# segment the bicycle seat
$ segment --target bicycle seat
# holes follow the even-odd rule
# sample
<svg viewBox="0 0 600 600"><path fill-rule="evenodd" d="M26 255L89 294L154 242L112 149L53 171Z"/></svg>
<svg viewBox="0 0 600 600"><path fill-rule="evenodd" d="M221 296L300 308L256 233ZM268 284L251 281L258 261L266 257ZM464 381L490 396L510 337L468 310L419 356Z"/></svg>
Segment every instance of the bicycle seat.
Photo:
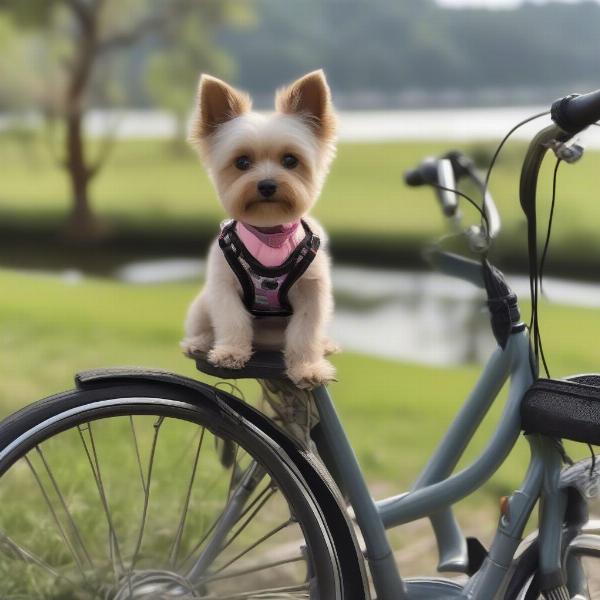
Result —
<svg viewBox="0 0 600 600"><path fill-rule="evenodd" d="M526 433L538 433L543 435L596 445L600 445L600 375L591 374L574 376L562 380L546 379L539 379L530 388L525 395L521 410L522 426Z"/></svg>
<svg viewBox="0 0 600 600"><path fill-rule="evenodd" d="M206 354L190 354L189 357L195 360L198 370L206 374L223 379L287 379L285 363L283 353L279 351L256 351L246 365L241 369L232 369L215 366L207 360Z"/></svg>

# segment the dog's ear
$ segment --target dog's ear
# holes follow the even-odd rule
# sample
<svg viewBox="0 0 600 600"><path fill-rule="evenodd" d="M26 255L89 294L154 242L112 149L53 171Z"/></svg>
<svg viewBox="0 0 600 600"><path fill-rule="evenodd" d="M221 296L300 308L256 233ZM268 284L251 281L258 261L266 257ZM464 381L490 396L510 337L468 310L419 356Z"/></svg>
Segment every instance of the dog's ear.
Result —
<svg viewBox="0 0 600 600"><path fill-rule="evenodd" d="M286 87L279 89L276 95L276 109L283 113L300 115L306 118L319 137L330 139L335 136L336 120L331 99L331 93L323 70L321 69L307 74Z"/></svg>
<svg viewBox="0 0 600 600"><path fill-rule="evenodd" d="M251 101L249 96L218 79L209 75L201 74L197 97L197 112L196 121L192 133L192 141L199 141L214 133L217 128L224 123L247 112L251 109Z"/></svg>

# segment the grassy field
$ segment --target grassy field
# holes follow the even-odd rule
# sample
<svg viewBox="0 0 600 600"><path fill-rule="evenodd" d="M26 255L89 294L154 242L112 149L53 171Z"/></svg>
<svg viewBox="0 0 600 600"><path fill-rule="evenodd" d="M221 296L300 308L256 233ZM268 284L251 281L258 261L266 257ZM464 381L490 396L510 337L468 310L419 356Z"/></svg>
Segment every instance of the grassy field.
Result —
<svg viewBox="0 0 600 600"><path fill-rule="evenodd" d="M131 286L102 281L88 280L80 284L69 284L54 278L4 272L0 273L0 418L36 399L71 387L74 372L87 368L116 365L143 365L163 368L208 380L206 376L197 373L192 362L180 355L177 344L181 333L181 322L186 306L196 291L194 285ZM409 485L434 447L477 376L478 367L472 366L451 369L435 368L404 364L347 353L335 357L340 381L332 388L345 425L371 481L392 484L397 488ZM597 371L600 364L600 348L595 342L600 334L600 315L598 311L548 306L543 311L544 339L553 375ZM524 448L521 448L487 489L494 494L516 484L523 473ZM479 451L492 431L501 406L499 402L469 453L470 459ZM245 386L249 399L254 396L253 388Z"/></svg>
<svg viewBox="0 0 600 600"><path fill-rule="evenodd" d="M449 149L449 142L396 142L390 143L341 144L331 175L315 212L331 232L335 246L360 252L360 244L373 248L388 246L392 249L417 252L422 242L443 231L442 217L430 191L404 188L402 173L426 155L439 153ZM144 141L119 142L106 168L93 184L94 207L100 215L126 231L136 231L149 243L154 238L169 236L174 240L188 238L193 241L200 231L211 233L223 215L205 174L191 150L174 153L170 142ZM58 226L69 209L67 180L49 156L46 146L38 142L19 144L12 139L0 136L0 160L2 167L0 194L0 218L5 225L22 230L26 236L28 227ZM550 264L560 265L572 272L578 261L585 261L589 278L596 276L593 256L600 248L597 226L600 210L597 201L599 155L590 152L578 166L563 166L560 178L558 204ZM498 256L510 259L512 265L519 262L525 239L524 221L518 202L518 173L525 146L518 142L509 146L499 162L492 180L492 188L504 221L504 231L497 245ZM541 211L546 210L550 191L550 170L553 165L547 164L541 179L540 198ZM489 156L494 143L466 143L462 149L481 157Z"/></svg>
<svg viewBox="0 0 600 600"><path fill-rule="evenodd" d="M182 315L197 286L190 284L135 286L91 279L72 284L55 277L0 271L0 418L37 399L72 387L73 374L81 369L119 365L139 365L163 368L211 382L210 378L198 373L191 361L180 354L177 344L180 336ZM377 498L407 489L425 463L477 377L479 367L474 365L450 369L403 364L345 352L335 358L340 380L332 388L341 417ZM576 372L599 371L600 347L595 343L600 334L600 311L543 305L544 343L555 376ZM182 498L179 482L184 481L191 458L190 431L166 430L161 443L163 450L154 470L152 499L148 519L151 542L144 542L144 557L169 547ZM27 470L13 469L0 485L0 531L26 533L37 554L45 557L57 532L51 519L40 518L48 512ZM64 463L66 443L74 450L66 465L56 473L84 535L102 543L106 538L101 511L76 434L63 434L59 444L44 443L45 458L54 465L61 456ZM458 513L467 534L479 536L488 543L495 527L498 498L514 489L523 477L528 459L528 447L522 439L501 469L482 490L459 504ZM130 484L137 476L129 429L113 427L103 439L95 424L95 434L105 441L96 443L104 464L119 464L119 468L105 469L104 478L112 506L142 506L143 493ZM392 539L403 574L434 572L435 545L427 523L419 522L394 530ZM499 399L460 464L466 465L482 450L494 430L504 403ZM32 569L21 563L0 562L0 581L16 589ZM135 545L139 513L115 511L115 522L121 537ZM181 553L196 541L189 531L208 526L195 515L181 541ZM196 486L210 486L218 466L204 463ZM240 386L249 402L258 396L255 383ZM69 552L64 547L50 564L69 564ZM570 445L569 450L575 458L587 455L586 447ZM55 592L43 598L81 598L56 592L51 579L47 584ZM147 456L152 441L148 434L141 441L142 455ZM281 513L273 511L257 526L267 527ZM43 475L42 455L31 457ZM28 511L21 510L21 498L27 497ZM216 492L223 495L225 488L222 481ZM152 422L146 422L146 431L152 431ZM416 540L418 551L408 545ZM102 545L91 549L102 552Z"/></svg>

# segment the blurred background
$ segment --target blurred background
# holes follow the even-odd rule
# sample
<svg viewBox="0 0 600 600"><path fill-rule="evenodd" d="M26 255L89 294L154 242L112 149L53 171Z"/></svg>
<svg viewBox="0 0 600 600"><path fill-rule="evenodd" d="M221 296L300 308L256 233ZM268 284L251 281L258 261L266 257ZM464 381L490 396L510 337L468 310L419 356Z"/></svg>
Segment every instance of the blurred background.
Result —
<svg viewBox="0 0 600 600"><path fill-rule="evenodd" d="M251 92L257 109L270 110L275 88L313 69L324 67L341 117L339 153L315 213L331 234L337 307L332 333L347 351L335 359L340 381L332 387L358 455L378 496L409 486L456 412L493 344L480 293L429 271L420 254L425 244L444 232L444 221L432 193L403 187L402 173L428 155L463 149L485 169L500 138L518 121L548 107L557 96L600 88L600 2L481 0L0 0L0 418L36 399L69 387L77 369L124 364L156 366L203 378L177 349L185 309L202 283L203 255L224 216L206 177L186 139L199 73L209 72ZM562 167L542 315L545 346L553 376L600 369L600 284L599 131L589 131L582 139L588 151L579 165ZM543 124L543 119L520 130L501 154L490 184L504 222L493 252L493 259L509 273L528 317L524 218L518 205L518 174L527 139ZM495 526L497 499L519 484L528 452L522 446L482 492L460 505L461 514L469 513L467 531L486 537ZM468 452L469 460L481 450L500 412L497 406ZM540 182L540 219L546 219L551 185L551 164ZM416 569L414 553L402 551L403 529L396 534L400 559Z"/></svg>

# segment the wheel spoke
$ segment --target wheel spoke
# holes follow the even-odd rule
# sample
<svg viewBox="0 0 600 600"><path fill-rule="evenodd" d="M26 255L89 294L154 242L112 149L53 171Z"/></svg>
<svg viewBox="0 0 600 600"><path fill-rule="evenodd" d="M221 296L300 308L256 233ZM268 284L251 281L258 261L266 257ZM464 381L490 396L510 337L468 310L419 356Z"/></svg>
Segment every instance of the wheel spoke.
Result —
<svg viewBox="0 0 600 600"><path fill-rule="evenodd" d="M62 579L71 584L74 585L70 579L49 565L42 559L37 556L32 552L16 542L4 533L0 531L0 551L6 555L23 561L29 564L36 565L57 579Z"/></svg>
<svg viewBox="0 0 600 600"><path fill-rule="evenodd" d="M138 537L134 550L129 571L130 575L134 570L142 544L147 520L148 510L150 495L152 476L157 445L160 431L165 418L159 417L154 424L154 430L147 470L145 479L146 483L144 494L144 499Z"/></svg>
<svg viewBox="0 0 600 600"><path fill-rule="evenodd" d="M221 515L219 515L213 521L208 529L185 558L180 564L180 568L181 568L190 562L193 558L196 553L206 542L217 526L221 519Z"/></svg>
<svg viewBox="0 0 600 600"><path fill-rule="evenodd" d="M143 492L146 493L146 482L144 476L142 463L137 434L134 422L133 416L130 416L129 419L130 423L130 427L132 434L138 468Z"/></svg>
<svg viewBox="0 0 600 600"><path fill-rule="evenodd" d="M234 491L230 495L221 514L217 525L207 544L188 574L189 581L194 581L205 573L221 553L226 539L235 525L238 521L246 503L264 477L266 472L253 460L240 476Z"/></svg>
<svg viewBox="0 0 600 600"><path fill-rule="evenodd" d="M306 560L305 555L298 555L298 556L271 562L263 563L257 566L240 569L234 569L221 572L217 575L210 575L205 577L200 583L200 585L221 580L228 580L233 578L255 573L265 570L304 561Z"/></svg>
<svg viewBox="0 0 600 600"><path fill-rule="evenodd" d="M225 543L221 549L221 553L231 545L253 520L254 518L267 503L277 490L274 488L266 488L268 492L258 504L258 505L246 519L231 536ZM248 511L247 509L240 517L238 523ZM252 503L256 506L256 501Z"/></svg>
<svg viewBox="0 0 600 600"><path fill-rule="evenodd" d="M269 499L278 491L278 489L269 477L269 481L263 490L252 500L241 514L237 522L241 521L256 505L264 499L265 495L268 495Z"/></svg>
<svg viewBox="0 0 600 600"><path fill-rule="evenodd" d="M214 572L214 574L218 574L224 571L225 569L233 564L253 550L266 541L295 522L292 517L271 530L235 556L224 565Z"/></svg>
<svg viewBox="0 0 600 600"><path fill-rule="evenodd" d="M118 582L120 575L124 570L118 539L115 529L104 486L91 422L84 426L78 426L79 435L85 451L93 476L107 522L109 533L109 554L111 561L115 583ZM89 447L84 436L84 432L87 432L89 439Z"/></svg>
<svg viewBox="0 0 600 600"><path fill-rule="evenodd" d="M207 541L218 525L222 518L223 510L213 521L210 526L203 535L200 540L196 543L192 549L186 556L180 564L182 567L188 564L194 557L194 556ZM220 475L211 483L206 492L202 495L201 500L205 499L218 481L221 479L222 475ZM226 507L229 501L232 491L228 489L225 507ZM242 513L242 516L246 513Z"/></svg>
<svg viewBox="0 0 600 600"><path fill-rule="evenodd" d="M175 539L171 549L169 562L172 566L176 563L184 530L192 493L193 486L195 479L201 451L205 434L205 428L202 428L193 463L192 470L189 480L184 501Z"/></svg>
<svg viewBox="0 0 600 600"><path fill-rule="evenodd" d="M296 585L274 588L263 589L246 592L216 596L212 595L198 597L196 600L282 600L309 599L310 583L305 583Z"/></svg>
<svg viewBox="0 0 600 600"><path fill-rule="evenodd" d="M73 545L62 524L54 506L44 485L39 474L28 456L25 456L25 460L41 492L43 498L50 512L55 525L66 547L69 551L74 561L84 580L86 580L86 574L80 557Z"/></svg>
<svg viewBox="0 0 600 600"><path fill-rule="evenodd" d="M59 487L50 465L43 452L40 446L36 446L36 450L43 464L47 474L53 486L55 492L58 497L69 522L71 528L90 568L94 569L94 564L89 552L83 540L83 537L68 506L64 496Z"/></svg>

